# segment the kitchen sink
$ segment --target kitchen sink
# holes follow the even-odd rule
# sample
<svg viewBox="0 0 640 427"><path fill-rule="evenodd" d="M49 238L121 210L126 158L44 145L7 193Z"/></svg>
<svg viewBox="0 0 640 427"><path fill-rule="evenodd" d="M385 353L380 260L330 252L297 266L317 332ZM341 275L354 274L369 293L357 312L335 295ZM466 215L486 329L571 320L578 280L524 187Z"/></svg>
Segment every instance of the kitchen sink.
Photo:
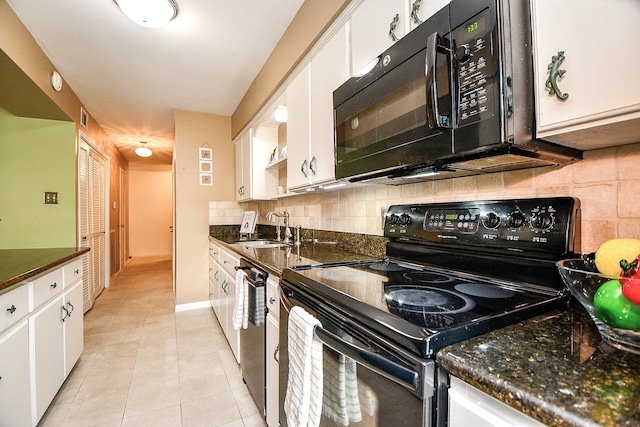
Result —
<svg viewBox="0 0 640 427"><path fill-rule="evenodd" d="M249 241L242 241L236 242L246 248L271 248L286 247L291 245L282 241L272 240L251 240Z"/></svg>

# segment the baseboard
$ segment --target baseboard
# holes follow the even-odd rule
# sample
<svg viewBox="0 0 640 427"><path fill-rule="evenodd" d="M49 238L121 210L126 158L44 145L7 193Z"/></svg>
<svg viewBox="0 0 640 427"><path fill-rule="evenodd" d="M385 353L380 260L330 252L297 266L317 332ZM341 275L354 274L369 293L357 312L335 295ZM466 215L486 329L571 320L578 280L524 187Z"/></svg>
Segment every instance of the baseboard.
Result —
<svg viewBox="0 0 640 427"><path fill-rule="evenodd" d="M211 305L210 301L206 300L206 301L184 304L180 304L175 306L175 312L179 312L186 311L203 308L211 307Z"/></svg>

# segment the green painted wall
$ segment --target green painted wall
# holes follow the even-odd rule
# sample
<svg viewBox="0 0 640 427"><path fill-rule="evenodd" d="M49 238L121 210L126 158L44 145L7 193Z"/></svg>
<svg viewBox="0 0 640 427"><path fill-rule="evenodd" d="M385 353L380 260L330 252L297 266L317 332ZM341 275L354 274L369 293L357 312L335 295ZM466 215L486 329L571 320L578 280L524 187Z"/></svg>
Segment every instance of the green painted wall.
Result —
<svg viewBox="0 0 640 427"><path fill-rule="evenodd" d="M17 117L0 107L0 249L63 247L76 247L76 169L75 140L75 123L60 121ZM43 196L45 191L58 192L59 204L45 205Z"/></svg>

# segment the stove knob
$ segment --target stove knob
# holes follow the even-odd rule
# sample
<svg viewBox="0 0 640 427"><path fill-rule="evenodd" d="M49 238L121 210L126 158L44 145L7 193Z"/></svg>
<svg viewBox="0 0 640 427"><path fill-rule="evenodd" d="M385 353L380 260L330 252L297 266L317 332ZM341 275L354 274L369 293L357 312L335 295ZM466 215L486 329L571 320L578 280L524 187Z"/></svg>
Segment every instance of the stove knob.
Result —
<svg viewBox="0 0 640 427"><path fill-rule="evenodd" d="M492 212L489 212L483 220L483 224L486 228L490 229L494 229L497 228L500 223L500 217L496 214Z"/></svg>
<svg viewBox="0 0 640 427"><path fill-rule="evenodd" d="M396 225L400 223L400 218L399 216L395 214L391 214L388 218L388 223L391 225Z"/></svg>
<svg viewBox="0 0 640 427"><path fill-rule="evenodd" d="M400 224L405 226L410 224L411 222L411 218L408 214L404 213L406 214L402 214L400 218Z"/></svg>
<svg viewBox="0 0 640 427"><path fill-rule="evenodd" d="M524 215L521 211L514 211L510 213L510 214L507 221L509 227L516 228L520 227L524 225L526 221L526 219Z"/></svg>
<svg viewBox="0 0 640 427"><path fill-rule="evenodd" d="M533 227L542 230L547 230L552 228L554 222L553 217L549 213L545 212L541 212L541 213L532 218L531 221Z"/></svg>

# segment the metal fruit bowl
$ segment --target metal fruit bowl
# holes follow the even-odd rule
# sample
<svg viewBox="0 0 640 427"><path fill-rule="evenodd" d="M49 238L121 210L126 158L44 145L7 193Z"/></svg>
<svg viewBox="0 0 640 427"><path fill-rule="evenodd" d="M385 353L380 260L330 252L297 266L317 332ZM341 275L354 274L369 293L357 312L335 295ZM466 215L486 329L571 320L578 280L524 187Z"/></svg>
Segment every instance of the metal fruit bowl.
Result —
<svg viewBox="0 0 640 427"><path fill-rule="evenodd" d="M595 266L581 258L563 260L556 263L558 269L565 284L572 294L582 305L586 310L594 322L603 340L609 344L617 348L634 353L640 354L640 330L634 330L611 326L610 324L606 323L596 314L597 310L593 307L594 296L600 287L606 282L612 280L618 280L619 277L606 276L598 272ZM636 307L640 312L640 306ZM599 316L603 317L601 311ZM634 312L637 309L632 307Z"/></svg>

